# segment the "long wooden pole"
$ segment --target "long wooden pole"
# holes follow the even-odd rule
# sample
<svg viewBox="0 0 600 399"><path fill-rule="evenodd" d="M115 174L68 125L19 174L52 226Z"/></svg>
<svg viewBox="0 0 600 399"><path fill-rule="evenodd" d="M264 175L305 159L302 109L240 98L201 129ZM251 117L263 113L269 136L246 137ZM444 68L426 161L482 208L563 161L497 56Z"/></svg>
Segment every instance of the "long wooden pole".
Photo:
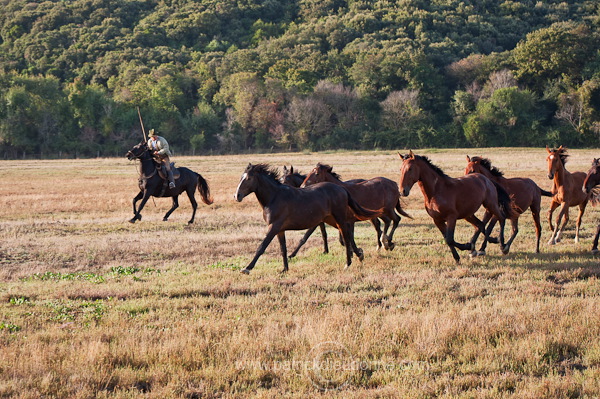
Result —
<svg viewBox="0 0 600 399"><path fill-rule="evenodd" d="M144 126L142 118L139 107L136 107L137 109L138 114L142 130L144 140L147 141L147 137L146 135Z"/></svg>

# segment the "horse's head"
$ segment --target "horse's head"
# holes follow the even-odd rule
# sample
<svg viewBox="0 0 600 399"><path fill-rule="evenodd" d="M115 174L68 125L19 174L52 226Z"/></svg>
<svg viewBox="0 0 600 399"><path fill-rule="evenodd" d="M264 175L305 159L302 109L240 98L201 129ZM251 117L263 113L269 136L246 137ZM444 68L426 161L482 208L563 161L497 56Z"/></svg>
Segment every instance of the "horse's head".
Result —
<svg viewBox="0 0 600 399"><path fill-rule="evenodd" d="M404 155L398 154L402 160L400 175L400 180L399 184L400 188L400 192L402 196L408 196L413 185L419 180L420 174L420 169L417 163L417 159L414 153L410 149L409 154Z"/></svg>
<svg viewBox="0 0 600 399"><path fill-rule="evenodd" d="M325 164L318 163L305 178L304 181L300 187L305 187L316 183L323 182L327 181L328 177L328 174L337 177L332 171L333 167Z"/></svg>
<svg viewBox="0 0 600 399"><path fill-rule="evenodd" d="M244 197L253 192L257 192L265 183L279 185L280 176L277 170L273 169L267 164L260 164L252 165L250 162L242 175L235 194L233 195L237 202L241 202Z"/></svg>
<svg viewBox="0 0 600 399"><path fill-rule="evenodd" d="M280 183L293 187L300 187L300 186L304 180L304 176L298 172L293 170L295 169L291 165L289 169L285 166L283 166L283 173L280 179Z"/></svg>
<svg viewBox="0 0 600 399"><path fill-rule="evenodd" d="M464 174L481 173L480 157L474 157L472 158L467 155L466 157L467 163Z"/></svg>
<svg viewBox="0 0 600 399"><path fill-rule="evenodd" d="M547 175L549 179L553 179L556 172L564 168L564 165L568 156L566 153L566 149L561 145L558 149L554 149L550 150L547 145L546 148L548 155L546 159L548 168L548 175Z"/></svg>
<svg viewBox="0 0 600 399"><path fill-rule="evenodd" d="M144 141L142 141L127 152L126 156L130 161L134 159L140 159L148 149L147 143Z"/></svg>
<svg viewBox="0 0 600 399"><path fill-rule="evenodd" d="M594 187L600 183L600 158L595 158L592 163L592 165L588 172L583 184L582 190L586 193L590 193Z"/></svg>

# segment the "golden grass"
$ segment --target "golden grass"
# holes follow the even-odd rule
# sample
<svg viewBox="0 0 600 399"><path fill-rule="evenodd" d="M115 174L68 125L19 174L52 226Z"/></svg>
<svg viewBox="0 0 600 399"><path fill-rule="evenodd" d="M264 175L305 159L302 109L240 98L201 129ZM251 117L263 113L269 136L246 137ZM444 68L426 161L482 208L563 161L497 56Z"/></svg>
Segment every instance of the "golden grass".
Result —
<svg viewBox="0 0 600 399"><path fill-rule="evenodd" d="M343 271L344 255L334 231L329 228L331 253L324 256L318 232L290 263L290 273L279 275L282 265L276 241L268 248L249 277L238 273L251 259L266 230L254 195L237 204L232 197L246 163L268 162L274 166L292 165L306 173L318 162L330 163L344 179L384 176L398 180L399 161L396 152L335 152L331 153L251 155L177 158L178 164L199 172L208 180L215 202L211 207L200 203L194 226L185 225L192 212L185 195L168 223L160 221L170 206L170 199L150 200L137 224L126 223L132 217L131 200L138 190L135 165L123 159L52 161L0 161L2 182L0 206L0 397L29 398L220 398L224 397L455 398L591 398L600 396L600 319L598 315L600 265L589 252L599 211L588 206L579 245L573 243L573 221L560 244L550 247L545 244L549 237L546 220L541 254L534 254L534 231L529 211L520 221L520 232L508 256L502 256L496 245L488 247L488 257L469 259L466 255L458 266L425 211L421 192L415 188L403 204L414 220L403 219L395 237L396 250L376 253L373 228L364 222L356 226L357 244L365 250L365 261ZM545 190L552 186L545 173L545 149L419 150L452 176L462 176L466 154L488 156L507 176L530 176ZM588 170L592 158L599 156L594 151L572 150L568 170ZM471 235L471 227L460 221L456 236L463 241ZM288 232L288 247L290 251L304 232ZM544 218L549 201L543 198Z"/></svg>

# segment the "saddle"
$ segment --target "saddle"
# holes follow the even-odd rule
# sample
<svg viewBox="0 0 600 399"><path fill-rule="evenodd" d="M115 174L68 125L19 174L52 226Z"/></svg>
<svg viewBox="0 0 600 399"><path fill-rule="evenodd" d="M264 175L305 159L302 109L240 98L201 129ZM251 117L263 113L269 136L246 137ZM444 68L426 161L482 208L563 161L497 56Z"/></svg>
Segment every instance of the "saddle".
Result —
<svg viewBox="0 0 600 399"><path fill-rule="evenodd" d="M156 168L159 175L162 179L168 181L168 177L167 173L162 164L156 164ZM176 180L180 178L180 173L178 169L174 165L176 164L173 162L170 163L172 174L173 172L173 178Z"/></svg>

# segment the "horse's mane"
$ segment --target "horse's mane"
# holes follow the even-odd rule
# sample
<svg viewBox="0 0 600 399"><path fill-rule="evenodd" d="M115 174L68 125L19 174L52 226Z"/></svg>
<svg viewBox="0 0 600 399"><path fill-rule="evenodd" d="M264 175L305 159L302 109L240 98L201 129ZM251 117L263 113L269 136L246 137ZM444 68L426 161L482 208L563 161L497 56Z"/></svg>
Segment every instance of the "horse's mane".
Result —
<svg viewBox="0 0 600 399"><path fill-rule="evenodd" d="M268 176L272 178L279 183L280 176L278 169L271 167L269 164L261 163L260 164L250 165L246 168L246 173L251 172L259 174L263 174Z"/></svg>
<svg viewBox="0 0 600 399"><path fill-rule="evenodd" d="M552 152L558 154L560 158L564 166L565 165L569 156L566 152L567 152L567 148L563 147L564 148L557 149L553 149Z"/></svg>
<svg viewBox="0 0 600 399"><path fill-rule="evenodd" d="M479 164L489 170L494 176L501 177L504 175L503 172L498 169L498 168L491 165L491 161L487 158L480 157L476 156L475 156L470 159L474 162L479 162Z"/></svg>
<svg viewBox="0 0 600 399"><path fill-rule="evenodd" d="M329 165L320 163L318 163L317 166L317 168L326 168L329 173L334 177L339 180L341 180L341 176L332 170L333 167Z"/></svg>
<svg viewBox="0 0 600 399"><path fill-rule="evenodd" d="M432 163L432 161L427 157L425 156L415 155L414 154L415 158L422 160L426 163L438 174L443 177L449 177L441 168Z"/></svg>

